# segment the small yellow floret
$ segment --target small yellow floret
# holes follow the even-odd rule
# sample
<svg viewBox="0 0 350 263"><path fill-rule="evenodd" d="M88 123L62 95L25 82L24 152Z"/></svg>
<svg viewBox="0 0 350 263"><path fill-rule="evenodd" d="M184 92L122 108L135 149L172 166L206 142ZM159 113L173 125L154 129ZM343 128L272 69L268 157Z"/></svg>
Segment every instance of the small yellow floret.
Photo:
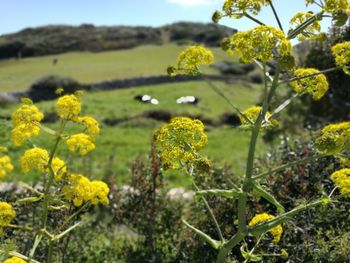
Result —
<svg viewBox="0 0 350 263"><path fill-rule="evenodd" d="M249 223L249 227L252 227L258 224L269 220L275 218L273 215L270 215L266 213L261 213L263 214L258 214L252 218L252 219ZM267 232L270 232L273 236L273 243L277 243L280 241L283 231L283 229L281 225L276 225L278 226L272 228Z"/></svg>
<svg viewBox="0 0 350 263"><path fill-rule="evenodd" d="M3 235L3 228L9 225L14 218L15 218L16 214L15 210L13 209L12 205L6 202L0 202L0 236Z"/></svg>
<svg viewBox="0 0 350 263"><path fill-rule="evenodd" d="M4 177L14 169L13 164L12 166L11 159L7 156L3 156L1 157L0 158L0 179Z"/></svg>
<svg viewBox="0 0 350 263"><path fill-rule="evenodd" d="M89 135L94 136L98 135L100 132L99 123L93 117L87 116L81 116L83 117L78 117L76 121L79 123L83 124L86 128Z"/></svg>
<svg viewBox="0 0 350 263"><path fill-rule="evenodd" d="M109 204L108 193L109 195L109 188L106 183L105 183L101 181L92 181L91 184L92 192L91 199L91 203L95 205L96 205L100 203L106 206Z"/></svg>
<svg viewBox="0 0 350 263"><path fill-rule="evenodd" d="M23 155L20 160L20 164L21 168L24 173L27 173L33 170L40 172L45 172L46 170L46 166L48 165L49 157L47 150L41 148L35 147L34 148L27 150Z"/></svg>
<svg viewBox="0 0 350 263"><path fill-rule="evenodd" d="M323 74L319 74L314 76L313 76L294 81L291 82L291 85L298 94L302 95L307 93L311 95L314 100L318 100L322 98L327 91L329 86L328 83L326 76ZM300 68L295 71L294 74L295 77L301 77L317 73L320 72L316 69L312 68Z"/></svg>
<svg viewBox="0 0 350 263"><path fill-rule="evenodd" d="M45 116L39 111L37 107L33 105L31 100L25 99L22 104L12 115L12 122L13 126L12 135L12 141L15 146L19 146L23 144L27 140L32 137L37 136L40 132L40 122Z"/></svg>
<svg viewBox="0 0 350 263"><path fill-rule="evenodd" d="M60 181L65 174L67 173L67 169L66 165L64 161L57 157L54 157L51 164L52 170L54 173L54 178L56 181Z"/></svg>
<svg viewBox="0 0 350 263"><path fill-rule="evenodd" d="M346 168L334 172L331 176L331 178L334 183L339 189L342 194L346 197L350 197L350 169Z"/></svg>
<svg viewBox="0 0 350 263"><path fill-rule="evenodd" d="M244 13L250 13L254 15L257 15L260 11L263 6L267 6L269 5L269 1L265 0L226 0L222 8L225 14L228 16L235 18L242 18Z"/></svg>
<svg viewBox="0 0 350 263"><path fill-rule="evenodd" d="M332 53L335 59L335 62L338 67L342 67L345 73L350 75L349 69L350 65L350 42L348 41L346 42L337 44L332 47Z"/></svg>
<svg viewBox="0 0 350 263"><path fill-rule="evenodd" d="M177 67L170 67L171 70L168 69L168 73L173 76L177 74L186 74L195 75L199 74L199 66L204 65L208 65L212 63L214 58L213 53L208 49L199 45L195 45L197 46L190 46L188 47L183 51L179 54L178 59Z"/></svg>
<svg viewBox="0 0 350 263"><path fill-rule="evenodd" d="M204 131L204 124L199 120L195 120L185 117L176 117L171 120L169 124L163 125L156 134L157 145L163 162L168 168L178 168L182 162L182 164L186 164L195 163L200 157L198 153L199 150L207 144L207 136Z"/></svg>
<svg viewBox="0 0 350 263"><path fill-rule="evenodd" d="M62 119L69 120L74 120L79 114L81 110L81 104L79 99L74 95L66 95L61 97L57 100L56 107L57 113Z"/></svg>
<svg viewBox="0 0 350 263"><path fill-rule="evenodd" d="M74 153L75 152L79 152L81 156L82 155L85 155L95 149L95 146L94 141L92 137L87 135L83 133L78 133L80 134L76 134L69 137L66 142L67 145L69 150Z"/></svg>
<svg viewBox="0 0 350 263"><path fill-rule="evenodd" d="M283 62L286 68L290 68L294 65L291 54L292 46L290 42L281 30L275 28L270 26L258 26L245 32L238 32L223 42L223 48L229 55L238 55L241 62L246 63L250 63L256 60L266 62L274 58L275 58ZM290 63L285 64L288 60ZM291 62L293 65L289 65Z"/></svg>

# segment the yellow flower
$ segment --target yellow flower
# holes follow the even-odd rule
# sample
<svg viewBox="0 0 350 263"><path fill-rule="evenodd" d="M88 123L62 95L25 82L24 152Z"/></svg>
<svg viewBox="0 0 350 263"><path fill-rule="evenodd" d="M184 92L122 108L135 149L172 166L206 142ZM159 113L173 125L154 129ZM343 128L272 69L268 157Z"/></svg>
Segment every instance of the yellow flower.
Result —
<svg viewBox="0 0 350 263"><path fill-rule="evenodd" d="M20 160L20 165L24 173L27 173L32 170L35 170L39 172L44 172L47 170L45 169L48 164L49 159L49 155L47 151L44 149L36 147L33 148L28 150L23 154L23 155Z"/></svg>
<svg viewBox="0 0 350 263"><path fill-rule="evenodd" d="M289 59L285 59L292 57L291 52L292 46L289 40L285 37L284 33L280 30L270 26L258 26L254 28L245 32L238 32L231 37L226 39L223 43L223 48L228 54L233 55L238 55L241 62L245 63L249 63L255 60L259 60L263 62L266 62L274 58L278 59L282 61L288 61L292 62L293 60ZM291 65L284 65L289 67L290 69Z"/></svg>
<svg viewBox="0 0 350 263"><path fill-rule="evenodd" d="M258 224L269 220L275 218L273 215L270 215L266 213L262 213L254 216L249 223L249 227L252 227ZM270 232L273 236L273 243L277 243L280 241L283 231L283 229L281 225L276 225L278 226L272 228L267 232Z"/></svg>
<svg viewBox="0 0 350 263"><path fill-rule="evenodd" d="M262 108L259 106L252 106L243 112L244 115L254 124L256 121L260 113ZM270 112L266 112L266 114L263 122L262 123L262 127L269 127L278 126L278 122L274 120L269 119L270 115L271 116ZM244 125L251 125L246 119L241 116L240 115L241 124ZM267 120L267 124L266 122Z"/></svg>
<svg viewBox="0 0 350 263"><path fill-rule="evenodd" d="M325 4L323 8L324 11L331 14L336 15L340 13L346 13L347 9L349 8L349 4L348 0L324 0Z"/></svg>
<svg viewBox="0 0 350 263"><path fill-rule="evenodd" d="M321 26L318 20L317 20L307 27L301 32L299 34L297 37L300 41L310 40L314 40L318 38L318 35L321 30ZM313 14L308 12L307 13L301 12L299 12L294 15L290 21L290 25L294 27L295 28L302 24L311 17L313 16Z"/></svg>
<svg viewBox="0 0 350 263"><path fill-rule="evenodd" d="M4 261L4 263L25 263L28 262L20 258L16 257L12 257Z"/></svg>
<svg viewBox="0 0 350 263"><path fill-rule="evenodd" d="M65 174L67 173L67 169L66 165L64 161L57 157L54 157L52 160L51 166L54 173L54 178L56 181L60 181Z"/></svg>
<svg viewBox="0 0 350 263"><path fill-rule="evenodd" d="M348 41L346 42L337 44L332 47L332 53L335 59L335 62L338 67L343 67L344 72L349 75L350 75L349 67L350 65L350 42Z"/></svg>
<svg viewBox="0 0 350 263"><path fill-rule="evenodd" d="M265 0L227 0L224 2L223 9L224 13L228 16L235 18L240 18L242 17L244 13L250 13L254 15L257 15L260 11L262 6L267 6L269 5L269 1Z"/></svg>
<svg viewBox="0 0 350 263"><path fill-rule="evenodd" d="M74 120L79 114L81 110L81 104L79 99L74 95L66 95L61 97L57 100L56 107L57 113L62 119L69 120Z"/></svg>
<svg viewBox="0 0 350 263"><path fill-rule="evenodd" d="M346 197L350 197L350 169L346 168L334 172L331 176L331 178L334 183L339 189L342 194Z"/></svg>
<svg viewBox="0 0 350 263"><path fill-rule="evenodd" d="M100 132L99 124L93 117L87 116L82 116L84 117L79 117L75 120L79 123L83 124L86 128L89 135L94 136L98 135Z"/></svg>
<svg viewBox="0 0 350 263"><path fill-rule="evenodd" d="M104 205L108 205L109 203L108 195L109 193L109 188L106 183L105 183L101 181L92 181L91 184L92 192L91 199L91 203L95 205L96 205L100 203Z"/></svg>
<svg viewBox="0 0 350 263"><path fill-rule="evenodd" d="M91 181L83 175L79 174L71 174L69 177L69 185L66 185L63 189L65 196L66 200L73 201L74 206L80 206L85 203L89 201L96 206L100 203L107 206L109 202L108 198L109 190L108 185L101 181Z"/></svg>
<svg viewBox="0 0 350 263"><path fill-rule="evenodd" d="M3 227L4 227L8 226L15 217L16 215L16 213L11 204L10 204L6 202L0 202L0 236L3 235Z"/></svg>
<svg viewBox="0 0 350 263"><path fill-rule="evenodd" d="M198 45L195 46L190 46L188 47L183 51L179 54L178 59L177 67L172 67L168 68L168 71L169 75L173 76L177 74L184 74L197 75L199 72L199 66L202 65L207 65L212 63L214 58L213 54L210 50Z"/></svg>
<svg viewBox="0 0 350 263"><path fill-rule="evenodd" d="M90 200L92 192L91 183L89 179L84 176L80 174L71 174L69 177L69 185L64 186L63 191L65 195L65 198L69 201L73 201L74 206L80 206L84 203Z"/></svg>
<svg viewBox="0 0 350 263"><path fill-rule="evenodd" d="M341 153L342 151L349 150L350 130L350 122L342 122L342 123L327 125L322 130L321 136L318 137L315 143L318 151L322 153L330 155L337 154Z"/></svg>
<svg viewBox="0 0 350 263"><path fill-rule="evenodd" d="M4 156L0 157L0 179L4 177L13 170L14 167L13 166L11 163L11 159L7 156Z"/></svg>
<svg viewBox="0 0 350 263"><path fill-rule="evenodd" d="M327 91L328 89L328 82L326 76L323 74L320 74L313 76L290 82L291 85L298 94L302 95L306 93L310 94L314 100L318 100L322 98ZM294 72L294 76L297 77L308 76L306 75L314 74L320 72L316 69L312 68L299 68L301 69L298 69Z"/></svg>
<svg viewBox="0 0 350 263"><path fill-rule="evenodd" d="M27 140L32 137L37 136L40 132L40 122L45 116L39 111L37 107L33 105L31 100L27 99L24 99L22 104L12 115L12 122L13 126L12 135L12 141L15 146L19 146L23 144Z"/></svg>
<svg viewBox="0 0 350 263"><path fill-rule="evenodd" d="M95 149L94 141L92 137L82 133L78 133L80 134L76 134L69 137L66 142L67 145L69 150L74 153L75 152L79 152L81 156L82 155L85 155Z"/></svg>
<svg viewBox="0 0 350 263"><path fill-rule="evenodd" d="M171 120L169 124L163 125L156 134L156 138L157 144L163 163L170 168L177 168L183 164L195 163L197 159L201 158L198 153L199 150L207 144L207 136L204 132L204 126L202 122L198 120L193 120L186 117L176 117Z"/></svg>

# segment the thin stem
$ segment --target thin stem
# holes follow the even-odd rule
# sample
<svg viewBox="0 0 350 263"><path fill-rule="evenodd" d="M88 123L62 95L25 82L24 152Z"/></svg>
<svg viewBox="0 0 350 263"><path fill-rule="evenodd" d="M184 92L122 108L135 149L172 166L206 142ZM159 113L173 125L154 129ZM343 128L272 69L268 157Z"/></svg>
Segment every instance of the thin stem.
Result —
<svg viewBox="0 0 350 263"><path fill-rule="evenodd" d="M253 254L255 250L258 246L262 239L263 235L261 235L258 239L256 243L252 249L250 250L249 254L250 256L253 255ZM250 261L248 257L243 263L246 263Z"/></svg>
<svg viewBox="0 0 350 263"><path fill-rule="evenodd" d="M207 209L208 210L213 222L214 222L215 226L221 242L224 242L224 238L221 230L217 220L215 216L206 199L204 196L201 196L202 199L205 204L205 205ZM200 190L194 181L192 181L194 187L196 191L198 191Z"/></svg>
<svg viewBox="0 0 350 263"><path fill-rule="evenodd" d="M32 227L22 226L10 224L5 227L7 227L15 229L18 229L26 231L33 231L33 228Z"/></svg>
<svg viewBox="0 0 350 263"><path fill-rule="evenodd" d="M288 106L293 100L299 96L299 93L294 93L296 94L293 94L290 98L286 100L275 109L268 118L269 119L273 118L276 115Z"/></svg>
<svg viewBox="0 0 350 263"><path fill-rule="evenodd" d="M66 220L64 222L58 229L57 231L61 230L66 224L80 213L81 213L81 211L87 207L90 202L87 202L82 206Z"/></svg>
<svg viewBox="0 0 350 263"><path fill-rule="evenodd" d="M253 124L251 120L242 112L241 112L239 108L234 105L220 89L209 79L204 75L202 75L203 78L207 83L213 91L223 98L224 98L227 103L241 116L245 119L248 123Z"/></svg>
<svg viewBox="0 0 350 263"><path fill-rule="evenodd" d="M266 25L264 23L257 19L253 17L246 13L243 14L243 15L254 22L260 25Z"/></svg>
<svg viewBox="0 0 350 263"><path fill-rule="evenodd" d="M298 26L288 34L287 38L289 39L293 39L294 38L306 28L319 19L317 18L323 15L323 12L320 12L314 15Z"/></svg>
<svg viewBox="0 0 350 263"><path fill-rule="evenodd" d="M267 1L271 4L270 5L275 17L280 29L282 32L284 31L280 20L277 13L271 0L269 0Z"/></svg>
<svg viewBox="0 0 350 263"><path fill-rule="evenodd" d="M246 235L238 231L229 241L222 246L217 257L216 263L226 263L228 258L228 256L232 249L243 240Z"/></svg>
<svg viewBox="0 0 350 263"><path fill-rule="evenodd" d="M259 61L255 59L254 58L254 63L262 70L266 78L267 77L272 83L273 79L267 71L265 73L264 68L264 67L262 63Z"/></svg>
<svg viewBox="0 0 350 263"><path fill-rule="evenodd" d="M253 177L252 179L254 180L258 180L264 178L269 175L285 170L287 168L311 161L324 157L324 155L318 154L317 155L311 156L298 160L285 164L271 170L265 172Z"/></svg>

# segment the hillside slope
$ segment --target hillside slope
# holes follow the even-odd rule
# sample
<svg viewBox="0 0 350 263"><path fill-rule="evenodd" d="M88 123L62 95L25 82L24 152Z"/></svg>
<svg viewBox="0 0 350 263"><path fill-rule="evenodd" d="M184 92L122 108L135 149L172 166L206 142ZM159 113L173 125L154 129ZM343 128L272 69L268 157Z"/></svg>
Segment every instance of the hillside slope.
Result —
<svg viewBox="0 0 350 263"><path fill-rule="evenodd" d="M105 26L101 27L85 24L78 26L72 26L54 25L35 28L28 28L16 33L0 36L0 59L38 56L63 53L77 51L90 51L94 52L112 50L125 49L147 44L162 44L170 42L190 42L201 43L211 46L218 46L223 38L232 34L237 31L226 27L214 24L208 24L180 22L158 28L148 27L113 26L109 27Z"/></svg>

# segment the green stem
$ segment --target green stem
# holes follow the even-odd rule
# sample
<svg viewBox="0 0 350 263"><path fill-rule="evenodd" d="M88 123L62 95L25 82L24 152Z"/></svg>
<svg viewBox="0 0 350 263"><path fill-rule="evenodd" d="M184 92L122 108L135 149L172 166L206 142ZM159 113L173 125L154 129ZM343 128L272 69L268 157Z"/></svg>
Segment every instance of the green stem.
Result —
<svg viewBox="0 0 350 263"><path fill-rule="evenodd" d="M208 210L213 222L214 222L215 226L221 242L224 242L224 238L221 230L217 220L215 216L206 199L204 196L201 196L202 199L207 209ZM194 187L196 191L200 191L200 190L194 181L192 181Z"/></svg>
<svg viewBox="0 0 350 263"><path fill-rule="evenodd" d="M90 202L86 202L83 206L81 206L78 210L65 220L63 224L59 227L57 231L59 231L71 220L75 217L84 209L90 204Z"/></svg>
<svg viewBox="0 0 350 263"><path fill-rule="evenodd" d="M284 31L280 20L277 13L271 0L268 0L268 1L273 12L275 17L280 29L282 32Z"/></svg>
<svg viewBox="0 0 350 263"><path fill-rule="evenodd" d="M293 161L275 168L271 170L265 172L253 177L252 179L254 180L258 180L264 178L269 175L285 170L285 169L296 165L301 164L321 158L325 156L325 155L318 154L316 155L307 157L299 160Z"/></svg>
<svg viewBox="0 0 350 263"><path fill-rule="evenodd" d="M232 238L221 247L219 253L217 257L216 263L226 263L228 259L229 254L233 248L243 240L246 235L238 231Z"/></svg>
<svg viewBox="0 0 350 263"><path fill-rule="evenodd" d="M204 75L202 75L203 78L207 83L211 89L225 100L242 118L248 122L248 123L253 124L251 120L236 106L230 101L227 97L212 81Z"/></svg>
<svg viewBox="0 0 350 263"><path fill-rule="evenodd" d="M322 17L323 13L323 11L318 13L317 13L298 26L288 34L287 38L289 39L293 39L294 38L306 28L311 25L321 17Z"/></svg>
<svg viewBox="0 0 350 263"><path fill-rule="evenodd" d="M52 263L52 257L53 253L54 241L50 240L49 242L48 253L47 259L47 263Z"/></svg>

